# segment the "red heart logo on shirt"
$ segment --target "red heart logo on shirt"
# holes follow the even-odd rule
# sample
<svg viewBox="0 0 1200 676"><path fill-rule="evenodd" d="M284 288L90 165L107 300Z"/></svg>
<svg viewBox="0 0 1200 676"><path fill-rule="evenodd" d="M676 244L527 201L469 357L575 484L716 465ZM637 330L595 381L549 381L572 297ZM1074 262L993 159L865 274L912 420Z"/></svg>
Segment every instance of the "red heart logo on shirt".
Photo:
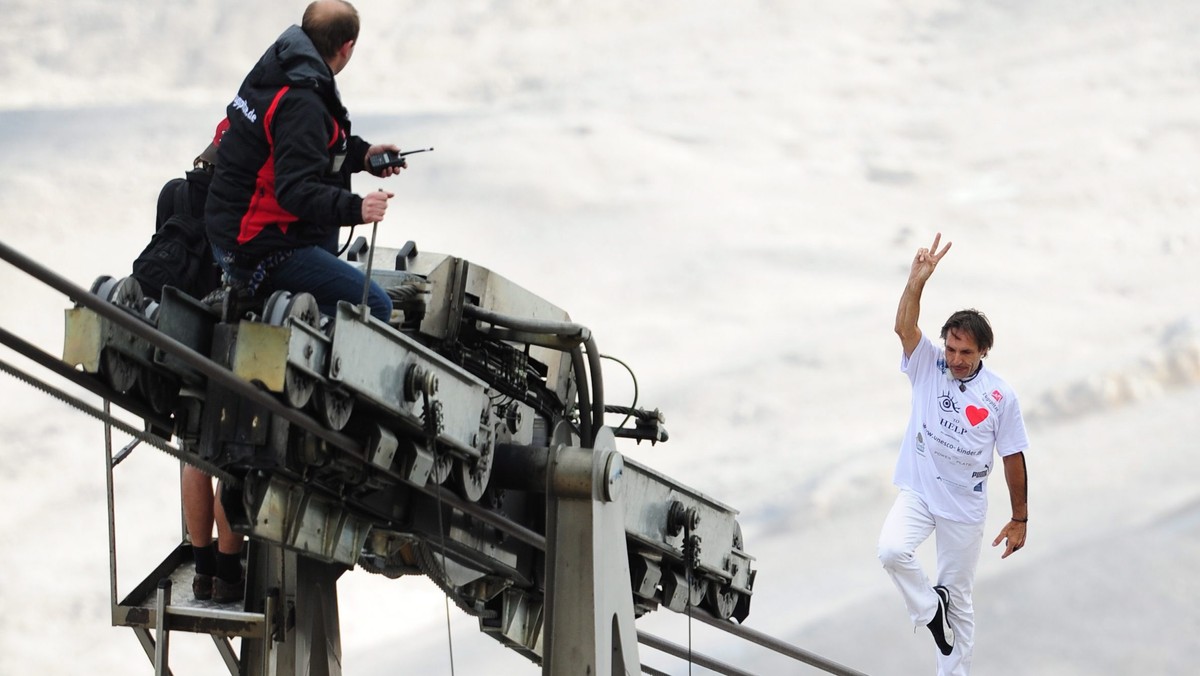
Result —
<svg viewBox="0 0 1200 676"><path fill-rule="evenodd" d="M968 405L966 409L966 417L972 426L976 426L985 420L989 414L987 409Z"/></svg>

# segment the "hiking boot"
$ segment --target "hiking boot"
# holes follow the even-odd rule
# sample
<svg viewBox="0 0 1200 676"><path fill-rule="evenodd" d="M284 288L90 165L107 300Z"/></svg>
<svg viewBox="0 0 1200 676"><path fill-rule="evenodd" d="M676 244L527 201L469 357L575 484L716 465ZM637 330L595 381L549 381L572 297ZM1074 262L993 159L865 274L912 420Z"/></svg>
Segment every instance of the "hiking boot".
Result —
<svg viewBox="0 0 1200 676"><path fill-rule="evenodd" d="M948 620L948 611L950 607L949 589L941 585L933 587L938 597L938 606L935 617L927 624L942 655L947 656L953 651L954 635Z"/></svg>
<svg viewBox="0 0 1200 676"><path fill-rule="evenodd" d="M212 308L216 308L224 303L229 294L229 287L218 287L200 299L200 303Z"/></svg>
<svg viewBox="0 0 1200 676"><path fill-rule="evenodd" d="M261 305L261 300L253 295L245 287L225 285L214 290L201 299L200 303L208 307L220 317L222 321L234 323L248 312L256 309Z"/></svg>
<svg viewBox="0 0 1200 676"><path fill-rule="evenodd" d="M193 579L192 587L194 598L199 601L205 601L211 599L213 595L213 576L202 574L196 574Z"/></svg>
<svg viewBox="0 0 1200 676"><path fill-rule="evenodd" d="M212 600L218 603L224 604L240 601L244 598L245 584L244 579L236 582L229 582L220 577L214 577L212 580Z"/></svg>

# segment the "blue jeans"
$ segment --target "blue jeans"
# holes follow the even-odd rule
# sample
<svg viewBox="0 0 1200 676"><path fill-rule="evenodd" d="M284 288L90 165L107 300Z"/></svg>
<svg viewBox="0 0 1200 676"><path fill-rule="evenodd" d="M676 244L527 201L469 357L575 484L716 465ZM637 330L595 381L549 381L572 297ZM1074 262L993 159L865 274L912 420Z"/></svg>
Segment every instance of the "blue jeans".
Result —
<svg viewBox="0 0 1200 676"><path fill-rule="evenodd" d="M322 247L309 246L295 249L283 260L269 267L255 295L263 297L277 290L286 290L294 293L307 292L314 296L322 313L331 316L335 316L337 303L344 300L356 305L361 302L366 274ZM384 290L376 282L371 282L367 300L372 316L385 322L391 318L392 302ZM214 254L225 273L236 281L245 284L253 271L239 269L228 265L225 252L214 246Z"/></svg>

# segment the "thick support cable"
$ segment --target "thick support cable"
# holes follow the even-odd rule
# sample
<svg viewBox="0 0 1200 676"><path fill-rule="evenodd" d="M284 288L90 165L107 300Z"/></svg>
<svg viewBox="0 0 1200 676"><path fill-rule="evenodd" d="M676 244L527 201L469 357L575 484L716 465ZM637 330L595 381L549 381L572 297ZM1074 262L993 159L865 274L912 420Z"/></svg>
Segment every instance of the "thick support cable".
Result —
<svg viewBox="0 0 1200 676"><path fill-rule="evenodd" d="M802 649L743 625L720 619L700 608L691 607L686 610L688 615L723 631L771 650L780 654L838 676L866 676L864 673L842 665L811 652Z"/></svg>
<svg viewBox="0 0 1200 676"><path fill-rule="evenodd" d="M195 465L211 475L224 479L232 479L231 475L191 456L182 449L172 445L165 439L150 431L140 430L126 422L113 416L108 412L109 400L105 399L104 410L99 409L45 382L38 379L3 360L0 360L0 370L18 379L52 397L140 441L148 444L184 462ZM118 464L128 453L126 452L114 458L113 465Z"/></svg>
<svg viewBox="0 0 1200 676"><path fill-rule="evenodd" d="M172 425L169 417L156 413L141 401L112 389L95 376L74 369L69 365L0 326L0 342L35 363L119 406L141 418L153 427L162 430L170 430Z"/></svg>
<svg viewBox="0 0 1200 676"><path fill-rule="evenodd" d="M755 676L755 675L701 654L695 652L686 647L678 645L651 634L638 631L638 641L644 645L672 656L689 661L689 663L729 676Z"/></svg>

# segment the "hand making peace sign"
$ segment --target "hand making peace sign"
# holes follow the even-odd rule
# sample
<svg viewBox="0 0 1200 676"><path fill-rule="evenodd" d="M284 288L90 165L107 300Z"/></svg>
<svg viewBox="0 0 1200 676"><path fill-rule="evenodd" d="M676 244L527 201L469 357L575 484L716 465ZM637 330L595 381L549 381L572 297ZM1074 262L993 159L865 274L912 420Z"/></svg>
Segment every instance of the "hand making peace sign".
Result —
<svg viewBox="0 0 1200 676"><path fill-rule="evenodd" d="M930 248L920 248L914 258L910 274L910 279L923 282L929 278L942 258L951 248L952 242L947 242L944 248L938 251L941 235L939 231L936 235Z"/></svg>

